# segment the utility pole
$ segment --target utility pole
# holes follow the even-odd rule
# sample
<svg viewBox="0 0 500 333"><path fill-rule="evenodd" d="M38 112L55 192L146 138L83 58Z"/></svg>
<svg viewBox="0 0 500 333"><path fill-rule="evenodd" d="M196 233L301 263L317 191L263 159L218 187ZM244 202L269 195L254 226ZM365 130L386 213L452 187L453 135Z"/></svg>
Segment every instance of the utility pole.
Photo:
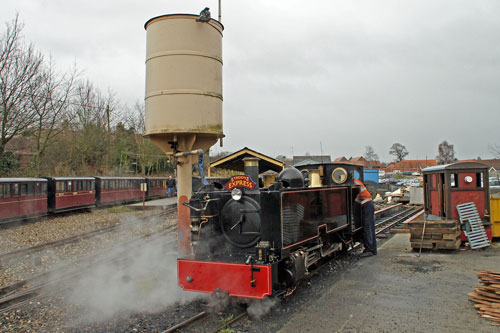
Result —
<svg viewBox="0 0 500 333"><path fill-rule="evenodd" d="M221 0L218 0L218 21L221 22Z"/></svg>

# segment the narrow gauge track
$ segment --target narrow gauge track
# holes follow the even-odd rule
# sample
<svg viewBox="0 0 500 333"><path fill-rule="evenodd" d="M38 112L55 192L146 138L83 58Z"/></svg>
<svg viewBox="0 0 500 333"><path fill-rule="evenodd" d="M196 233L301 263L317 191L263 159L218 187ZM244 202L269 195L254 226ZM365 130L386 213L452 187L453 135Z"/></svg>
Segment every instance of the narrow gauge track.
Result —
<svg viewBox="0 0 500 333"><path fill-rule="evenodd" d="M43 298L47 293L46 287L65 282L93 269L96 265L112 263L125 259L134 254L131 250L142 245L145 239L153 240L156 236L161 238L162 234L170 232L176 229L177 225L171 225L126 242L115 246L110 250L117 249L123 249L123 255L118 258L108 259L110 258L102 258L96 259L94 255L78 261L81 266L77 269L72 269L76 263L74 262L67 266L57 269L45 272L29 279L17 282L6 287L0 288L0 311L5 312L15 310L32 301ZM51 280L50 278L53 274L57 274L60 278ZM34 285L24 289L29 284L34 284ZM169 244L176 242L172 241L167 243ZM109 248L105 251L110 252Z"/></svg>
<svg viewBox="0 0 500 333"><path fill-rule="evenodd" d="M410 207L387 218L375 224L376 230L376 235L380 234L405 221L416 215L421 213L423 209L420 207Z"/></svg>
<svg viewBox="0 0 500 333"><path fill-rule="evenodd" d="M12 258L37 252L45 250L51 248L68 244L79 242L85 239L113 231L120 227L132 224L131 221L127 223L116 223L108 227L101 228L69 237L62 239L38 245L9 252L0 254L0 261L4 260L8 260ZM146 220L161 216L164 216L169 214L175 212L177 208L173 207L159 213L150 215L144 218L143 220Z"/></svg>
<svg viewBox="0 0 500 333"><path fill-rule="evenodd" d="M199 313L184 321L174 326L173 326L166 330L160 333L171 333L183 328L186 328L206 318L212 315L204 310L203 312ZM210 329L204 328L204 332L213 333L217 333L231 325L243 319L244 318L248 317L248 312L247 314L246 310L241 312L235 316L231 319L226 321L219 325L212 325L215 327Z"/></svg>

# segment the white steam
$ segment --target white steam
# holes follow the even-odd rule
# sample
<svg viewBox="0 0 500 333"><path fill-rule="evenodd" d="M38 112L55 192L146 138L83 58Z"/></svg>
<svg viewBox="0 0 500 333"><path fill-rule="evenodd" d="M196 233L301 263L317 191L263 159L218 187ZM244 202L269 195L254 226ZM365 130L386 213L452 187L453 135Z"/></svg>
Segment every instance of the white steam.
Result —
<svg viewBox="0 0 500 333"><path fill-rule="evenodd" d="M98 265L86 272L74 281L74 286L66 292L65 297L70 304L77 304L83 306L83 311L78 313L78 317L72 316L77 323L89 323L109 319L119 314L147 313L154 313L159 312L168 306L194 299L197 294L183 291L177 284L177 264L176 260L178 256L176 245L171 236L150 240L145 239L138 247L117 249L110 255L105 264Z"/></svg>
<svg viewBox="0 0 500 333"><path fill-rule="evenodd" d="M272 307L278 303L278 298L267 297L261 300L254 300L250 302L248 306L247 311L250 317L254 318L259 319L270 311Z"/></svg>

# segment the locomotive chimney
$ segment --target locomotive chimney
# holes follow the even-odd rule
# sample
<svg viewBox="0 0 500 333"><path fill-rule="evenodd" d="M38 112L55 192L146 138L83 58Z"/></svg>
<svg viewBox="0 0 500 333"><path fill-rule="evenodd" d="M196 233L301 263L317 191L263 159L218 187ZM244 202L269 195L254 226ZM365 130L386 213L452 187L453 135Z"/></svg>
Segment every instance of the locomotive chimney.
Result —
<svg viewBox="0 0 500 333"><path fill-rule="evenodd" d="M244 171L246 175L250 177L255 184L256 184L254 190L258 190L259 188L259 158L251 157L245 157L247 158L243 158L244 166Z"/></svg>

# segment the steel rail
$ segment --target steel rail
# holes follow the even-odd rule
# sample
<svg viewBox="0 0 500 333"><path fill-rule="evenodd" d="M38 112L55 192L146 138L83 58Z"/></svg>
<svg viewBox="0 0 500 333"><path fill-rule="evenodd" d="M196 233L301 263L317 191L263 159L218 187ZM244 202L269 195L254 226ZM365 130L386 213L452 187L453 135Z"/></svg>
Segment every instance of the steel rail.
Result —
<svg viewBox="0 0 500 333"><path fill-rule="evenodd" d="M74 266L75 262L61 268L42 273L36 276L26 280L20 281L0 289L0 295L4 295L0 300L0 311L5 312L17 309L28 302L42 297L46 295L45 287L66 281L93 269L96 265L115 262L123 259L123 257L110 259L106 258L95 259L95 255L80 260L82 266L77 269L67 269ZM176 228L176 225L172 225L136 238L130 241L122 243L110 249L128 247L124 252L126 257L132 255L130 250L143 244L144 239L155 236L160 237L162 233L173 231L172 227ZM25 286L41 279L46 279L46 281L21 291L20 289ZM54 280L48 280L54 273L64 277ZM109 252L110 248L104 251Z"/></svg>
<svg viewBox="0 0 500 333"><path fill-rule="evenodd" d="M175 331L180 328L185 327L198 320L199 320L204 317L208 314L208 313L204 311L180 323L173 326L166 330L161 332L162 333L170 333Z"/></svg>
<svg viewBox="0 0 500 333"><path fill-rule="evenodd" d="M114 225L94 230L76 235L54 241L49 242L31 247L0 254L0 260L7 260L19 256L34 253L50 248L64 245L78 242L83 240L89 238L109 232L116 230L119 227L133 224L133 222L128 222L126 223L115 223ZM175 211L176 209L177 208L166 210L160 213L147 216L143 220L151 219L152 218L169 214Z"/></svg>
<svg viewBox="0 0 500 333"><path fill-rule="evenodd" d="M243 318L248 316L248 314L246 311L239 314L239 315L230 320L231 321L226 322L211 332L213 333L217 333L219 332L230 325L231 325L240 320Z"/></svg>
<svg viewBox="0 0 500 333"><path fill-rule="evenodd" d="M390 229L395 226L395 225L403 222L415 215L420 213L423 212L423 209L417 209L419 208L415 209L414 209L401 217L401 218L376 231L376 235L386 231L386 230Z"/></svg>

